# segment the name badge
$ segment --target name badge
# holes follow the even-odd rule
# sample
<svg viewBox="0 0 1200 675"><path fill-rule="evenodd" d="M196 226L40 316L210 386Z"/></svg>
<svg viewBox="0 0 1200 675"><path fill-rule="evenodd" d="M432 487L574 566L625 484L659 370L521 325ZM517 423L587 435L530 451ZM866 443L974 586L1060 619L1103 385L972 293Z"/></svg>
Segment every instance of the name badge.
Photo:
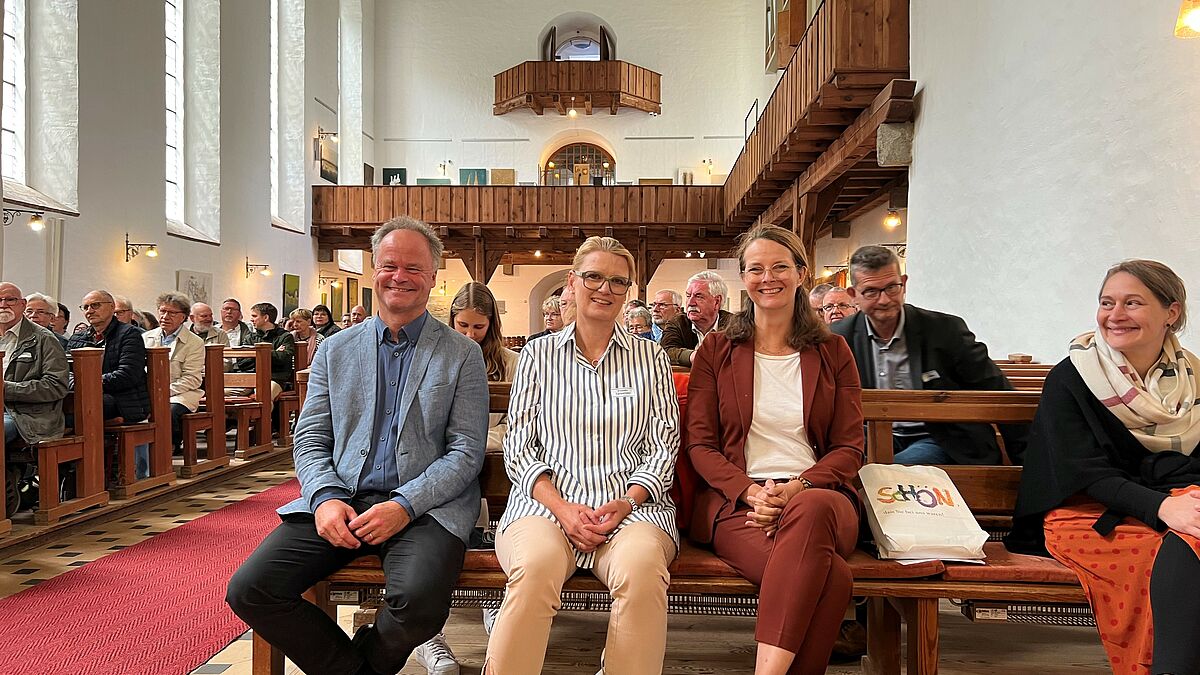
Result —
<svg viewBox="0 0 1200 675"><path fill-rule="evenodd" d="M613 396L619 398L631 398L634 396L634 392L632 388L615 388L613 391Z"/></svg>
<svg viewBox="0 0 1200 675"><path fill-rule="evenodd" d="M922 373L921 378L923 383L931 382L930 381L936 379L941 377L939 373L935 370L933 370Z"/></svg>

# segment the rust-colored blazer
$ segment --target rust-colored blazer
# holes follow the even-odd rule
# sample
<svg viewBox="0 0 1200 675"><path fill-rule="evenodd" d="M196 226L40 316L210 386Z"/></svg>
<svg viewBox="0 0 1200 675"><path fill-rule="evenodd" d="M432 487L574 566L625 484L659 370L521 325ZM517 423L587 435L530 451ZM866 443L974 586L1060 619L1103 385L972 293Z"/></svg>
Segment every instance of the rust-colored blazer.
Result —
<svg viewBox="0 0 1200 675"><path fill-rule="evenodd" d="M701 480L690 525L690 537L702 543L711 542L715 520L735 512L738 498L753 481L747 476L744 449L754 407L754 344L730 342L723 333L708 335L697 352L689 381L687 416L687 454ZM858 507L858 498L851 484L864 460L864 438L860 380L852 352L842 336L834 335L824 343L801 352L804 417L804 425L818 461L801 475L816 487L843 491Z"/></svg>

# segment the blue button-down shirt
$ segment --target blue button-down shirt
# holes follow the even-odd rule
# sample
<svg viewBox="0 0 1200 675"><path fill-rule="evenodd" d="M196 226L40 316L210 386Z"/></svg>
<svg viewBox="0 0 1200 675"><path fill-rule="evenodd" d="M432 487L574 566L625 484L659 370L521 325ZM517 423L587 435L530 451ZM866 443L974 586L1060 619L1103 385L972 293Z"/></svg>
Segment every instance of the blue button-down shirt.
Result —
<svg viewBox="0 0 1200 675"><path fill-rule="evenodd" d="M389 493L400 485L396 451L403 420L399 415L399 406L404 387L404 381L411 363L416 344L428 316L427 312L400 329L400 335L393 337L382 320L376 320L377 344L377 386L372 445L366 457L357 487L357 492ZM336 488L324 488L314 499L314 509L326 500L333 498L347 499L345 492ZM415 511L404 496L396 495L393 500L405 508L411 517L415 517Z"/></svg>

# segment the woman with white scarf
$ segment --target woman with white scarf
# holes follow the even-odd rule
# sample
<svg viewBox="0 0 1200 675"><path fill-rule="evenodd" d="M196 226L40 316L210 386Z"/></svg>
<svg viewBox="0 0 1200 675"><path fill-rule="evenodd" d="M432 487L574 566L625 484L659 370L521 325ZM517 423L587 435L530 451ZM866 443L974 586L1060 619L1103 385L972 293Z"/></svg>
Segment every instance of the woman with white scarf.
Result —
<svg viewBox="0 0 1200 675"><path fill-rule="evenodd" d="M1068 357L1048 374L1031 434L1016 511L1017 523L1008 541L1009 549L1035 548L1043 534L1046 551L1077 573L1091 604L1113 673L1200 673L1200 480L1200 359L1181 347L1176 335L1186 322L1186 292L1182 280L1164 264L1147 260L1127 260L1109 269L1100 290L1096 329L1072 340Z"/></svg>

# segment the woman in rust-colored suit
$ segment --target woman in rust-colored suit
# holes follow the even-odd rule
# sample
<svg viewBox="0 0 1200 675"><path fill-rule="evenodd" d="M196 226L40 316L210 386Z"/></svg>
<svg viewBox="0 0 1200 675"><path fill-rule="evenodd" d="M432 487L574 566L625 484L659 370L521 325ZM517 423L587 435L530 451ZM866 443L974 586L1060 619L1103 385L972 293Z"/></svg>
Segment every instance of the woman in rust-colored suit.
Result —
<svg viewBox="0 0 1200 675"><path fill-rule="evenodd" d="M860 381L850 348L840 336L832 335L812 310L803 287L807 266L800 239L792 231L768 225L748 232L738 250L741 273L753 305L736 316L724 333L709 334L695 355L688 391L688 455L702 481L691 523L692 539L711 544L720 558L761 589L755 638L758 645L755 675L824 673L851 594L853 577L845 558L857 545L858 500L851 484L863 461L863 426Z"/></svg>

